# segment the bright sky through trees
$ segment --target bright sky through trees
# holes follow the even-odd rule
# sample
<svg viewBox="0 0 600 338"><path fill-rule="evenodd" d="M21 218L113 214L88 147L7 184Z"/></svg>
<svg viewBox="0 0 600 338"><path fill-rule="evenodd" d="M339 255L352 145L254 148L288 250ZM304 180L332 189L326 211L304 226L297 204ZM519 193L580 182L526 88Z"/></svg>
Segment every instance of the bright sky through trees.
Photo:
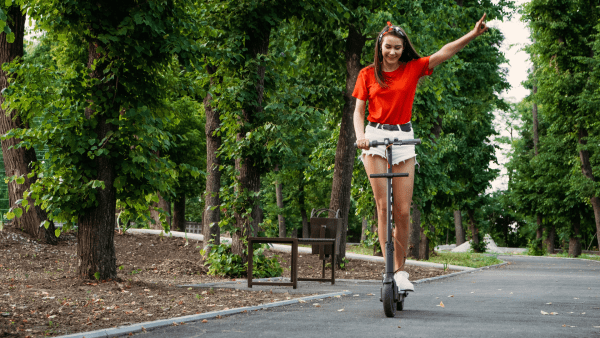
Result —
<svg viewBox="0 0 600 338"><path fill-rule="evenodd" d="M530 43L530 35L525 23L520 21L521 15L517 13L509 20L502 22L496 20L489 23L490 26L500 29L505 36L505 40L500 51L504 52L510 64L504 66L508 68L509 72L507 78L512 88L507 91L503 92L501 96L510 102L515 103L520 101L529 94L529 90L524 88L521 83L527 79L528 72L532 65L526 52L522 50L524 46ZM498 149L496 155L498 159L499 165L494 164L491 168L500 168L501 172L500 176L492 182L491 191L507 189L508 179L506 175L506 171L502 164L506 163L508 160L504 154L510 149L509 145L504 144L500 144L501 149ZM497 127L500 136L510 136L510 129L500 115L497 115L494 123ZM519 6L529 1L519 0L515 0L516 4Z"/></svg>

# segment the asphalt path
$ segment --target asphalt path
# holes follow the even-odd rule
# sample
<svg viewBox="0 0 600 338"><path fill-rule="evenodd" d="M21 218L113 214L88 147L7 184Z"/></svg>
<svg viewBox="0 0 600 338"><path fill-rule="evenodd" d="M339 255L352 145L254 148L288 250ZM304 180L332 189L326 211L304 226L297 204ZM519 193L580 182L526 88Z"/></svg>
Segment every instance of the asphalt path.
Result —
<svg viewBox="0 0 600 338"><path fill-rule="evenodd" d="M209 319L207 323L198 322L166 327L142 333L146 337L361 337L514 337L518 336L537 337L600 337L600 262L536 257L500 256L510 264L494 269L477 271L418 285L405 301L404 311L399 311L395 318L386 318L379 297L380 283L338 283L334 286L328 286L326 291L349 289L354 295L308 303L303 303L224 317L217 319ZM298 290L306 292L318 287L300 283Z"/></svg>

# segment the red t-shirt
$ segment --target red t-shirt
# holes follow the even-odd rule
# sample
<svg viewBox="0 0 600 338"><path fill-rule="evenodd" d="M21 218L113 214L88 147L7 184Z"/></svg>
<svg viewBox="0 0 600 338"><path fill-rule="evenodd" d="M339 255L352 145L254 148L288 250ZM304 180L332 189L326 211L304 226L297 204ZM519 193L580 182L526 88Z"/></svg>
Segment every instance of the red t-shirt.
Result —
<svg viewBox="0 0 600 338"><path fill-rule="evenodd" d="M433 70L429 68L429 56L421 58L407 62L409 63L401 64L394 72L384 72L388 88L382 88L375 79L375 68L370 66L362 69L359 74L352 96L363 101L369 101L368 109L369 113L368 120L375 123L392 124L404 124L410 122L412 113L412 108L417 85L419 78L425 75L431 75Z"/></svg>

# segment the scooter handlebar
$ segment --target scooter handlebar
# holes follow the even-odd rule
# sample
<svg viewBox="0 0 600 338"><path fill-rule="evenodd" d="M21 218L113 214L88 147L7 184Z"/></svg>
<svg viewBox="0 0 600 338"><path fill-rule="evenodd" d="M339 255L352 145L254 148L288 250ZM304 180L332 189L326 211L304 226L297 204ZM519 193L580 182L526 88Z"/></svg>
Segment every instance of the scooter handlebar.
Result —
<svg viewBox="0 0 600 338"><path fill-rule="evenodd" d="M414 145L421 144L421 139L411 139L401 140L395 139L393 140L395 141L387 143L389 144L393 143L395 145ZM376 147L381 145L385 146L387 144L383 141L370 141L369 144L370 147ZM358 147L355 141L354 146L354 147Z"/></svg>

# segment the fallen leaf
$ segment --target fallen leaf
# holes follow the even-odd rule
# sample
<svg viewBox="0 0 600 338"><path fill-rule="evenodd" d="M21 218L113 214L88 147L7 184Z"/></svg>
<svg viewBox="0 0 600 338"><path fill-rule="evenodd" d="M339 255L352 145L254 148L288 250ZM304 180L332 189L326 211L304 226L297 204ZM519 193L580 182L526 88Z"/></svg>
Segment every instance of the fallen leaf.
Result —
<svg viewBox="0 0 600 338"><path fill-rule="evenodd" d="M445 307L443 303L444 302L440 302L440 304L435 306L439 306L443 308Z"/></svg>
<svg viewBox="0 0 600 338"><path fill-rule="evenodd" d="M317 303L316 303L312 305L316 307L321 307L321 305Z"/></svg>
<svg viewBox="0 0 600 338"><path fill-rule="evenodd" d="M449 295L448 298L454 297L454 295Z"/></svg>
<svg viewBox="0 0 600 338"><path fill-rule="evenodd" d="M401 326L398 326L398 328L401 328Z"/></svg>
<svg viewBox="0 0 600 338"><path fill-rule="evenodd" d="M209 322L208 321L207 319L204 319L200 322L205 323Z"/></svg>

